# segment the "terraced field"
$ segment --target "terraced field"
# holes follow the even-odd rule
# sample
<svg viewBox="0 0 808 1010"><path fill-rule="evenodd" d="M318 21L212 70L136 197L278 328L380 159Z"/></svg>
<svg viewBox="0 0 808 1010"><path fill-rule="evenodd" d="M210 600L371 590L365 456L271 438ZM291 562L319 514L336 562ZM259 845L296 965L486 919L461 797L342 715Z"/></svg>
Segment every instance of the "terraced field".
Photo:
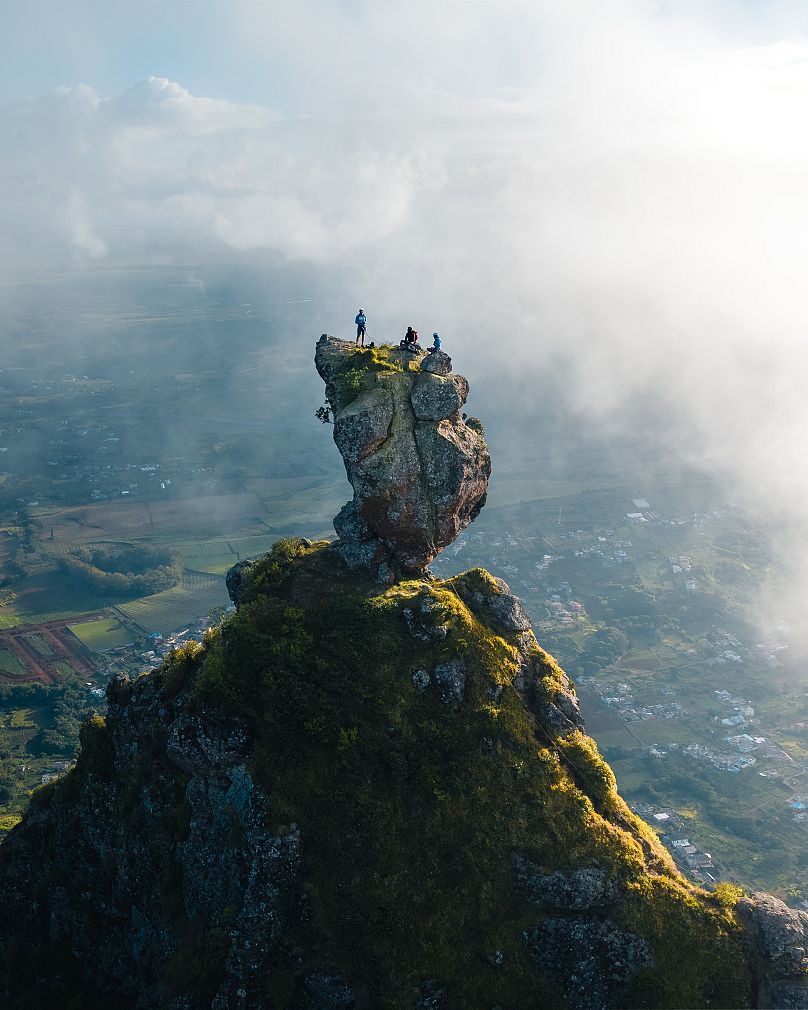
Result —
<svg viewBox="0 0 808 1010"><path fill-rule="evenodd" d="M186 572L182 584L160 593L121 605L119 610L147 633L156 632L164 634L177 629L204 615L217 606L225 606L229 601L223 577L195 572Z"/></svg>

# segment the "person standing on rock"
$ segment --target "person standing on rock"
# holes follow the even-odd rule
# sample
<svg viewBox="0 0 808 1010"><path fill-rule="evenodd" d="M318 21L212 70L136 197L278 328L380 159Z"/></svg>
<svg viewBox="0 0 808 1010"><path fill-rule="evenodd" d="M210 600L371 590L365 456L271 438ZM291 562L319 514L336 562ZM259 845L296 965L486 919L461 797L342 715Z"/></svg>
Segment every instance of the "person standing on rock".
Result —
<svg viewBox="0 0 808 1010"><path fill-rule="evenodd" d="M356 345L359 346L361 341L361 346L364 347L364 341L366 329L366 317L362 308L361 307L355 319L355 323L357 327Z"/></svg>

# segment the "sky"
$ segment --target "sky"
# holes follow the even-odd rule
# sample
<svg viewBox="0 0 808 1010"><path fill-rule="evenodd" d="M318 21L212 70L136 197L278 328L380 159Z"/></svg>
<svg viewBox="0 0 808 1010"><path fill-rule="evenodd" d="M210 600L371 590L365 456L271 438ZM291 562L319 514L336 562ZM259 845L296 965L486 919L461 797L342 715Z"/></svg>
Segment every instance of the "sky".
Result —
<svg viewBox="0 0 808 1010"><path fill-rule="evenodd" d="M6 279L55 270L268 257L341 276L368 312L370 335L393 334L410 322L461 343L468 358L487 353L508 404L529 400L535 377L552 375L575 424L605 429L647 425L661 453L719 475L732 495L772 520L803 528L808 479L804 432L808 428L805 264L808 251L808 13L803 3L504 0L258 3L223 0L13 3L0 0L0 266ZM808 585L808 540L787 550Z"/></svg>

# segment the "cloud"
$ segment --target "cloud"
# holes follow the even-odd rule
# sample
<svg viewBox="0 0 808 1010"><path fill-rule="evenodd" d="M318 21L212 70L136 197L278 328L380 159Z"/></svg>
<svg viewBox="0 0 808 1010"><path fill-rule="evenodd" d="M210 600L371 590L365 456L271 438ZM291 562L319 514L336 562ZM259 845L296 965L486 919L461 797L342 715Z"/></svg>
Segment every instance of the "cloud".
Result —
<svg viewBox="0 0 808 1010"><path fill-rule="evenodd" d="M166 241L180 257L201 243L206 247L277 250L288 256L322 261L383 238L405 223L414 195L430 191L444 180L429 151L398 146L381 130L382 142L359 135L346 143L344 128L304 121L284 122L270 110L193 96L178 83L151 77L112 99L103 100L88 86L62 87L38 100L7 108L0 117L0 131L6 139L0 169L7 184L2 195L6 260L14 263L22 246L31 250L25 264L35 268L66 257L98 256L105 249L113 259L128 260L134 251L143 257L154 242L163 252Z"/></svg>
<svg viewBox="0 0 808 1010"><path fill-rule="evenodd" d="M727 41L726 21L708 20L689 4L672 17L647 4L355 4L318 4L315 31L311 5L234 5L227 43L254 60L260 56L283 83L283 115L267 107L198 96L166 78L152 77L109 99L80 84L0 110L0 265L36 269L66 263L131 262L267 252L346 275L366 302L380 333L422 316L487 359L491 373L512 372L528 391L536 375L551 373L580 425L649 425L661 453L720 474L732 494L784 521L799 518L808 487L804 442L808 364L804 332L808 296L803 277L808 241L808 141L801 123L808 93L808 43L786 37L760 46ZM767 21L767 37L776 39L776 21Z"/></svg>

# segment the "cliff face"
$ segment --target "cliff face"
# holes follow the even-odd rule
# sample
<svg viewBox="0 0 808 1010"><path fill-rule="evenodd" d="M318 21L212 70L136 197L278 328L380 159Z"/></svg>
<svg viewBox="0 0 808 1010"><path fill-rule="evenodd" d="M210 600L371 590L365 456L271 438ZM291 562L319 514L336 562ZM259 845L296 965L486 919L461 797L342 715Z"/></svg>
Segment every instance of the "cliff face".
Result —
<svg viewBox="0 0 808 1010"><path fill-rule="evenodd" d="M368 568L383 582L402 574L419 572L473 520L484 505L491 463L479 421L460 416L470 389L464 377L451 374L451 359L444 352L412 354L392 347L357 351L353 344L323 335L317 345L315 361L334 415L334 437L355 495L334 520L342 556L351 568Z"/></svg>
<svg viewBox="0 0 808 1010"><path fill-rule="evenodd" d="M166 662L157 677L142 677L135 685L120 679L109 686L109 714L82 727L79 767L54 787L38 790L20 829L0 851L0 892L4 911L0 945L7 954L3 983L11 1006L39 1007L80 1006L153 1007L245 1007L237 992L244 987L252 990L263 980L257 976L289 923L300 915L300 838L296 828L268 831L266 823L268 800L244 763L251 747L243 725L216 712L195 712L190 690L197 660L191 650Z"/></svg>
<svg viewBox="0 0 808 1010"><path fill-rule="evenodd" d="M443 582L419 575L380 586L378 565L400 566L415 536L376 538L372 564L354 564L346 542L282 541L262 560L237 565L227 577L237 613L146 677L110 684L108 716L84 724L78 766L61 780L37 791L26 816L0 848L0 1004L13 1010L117 1008L135 1010L525 1010L537 1008L808 1006L803 988L807 917L764 895L736 904L732 893L709 895L684 882L655 836L618 797L613 774L585 733L572 683L534 639L524 611L505 583L478 569ZM350 381L344 369L328 382Z"/></svg>

